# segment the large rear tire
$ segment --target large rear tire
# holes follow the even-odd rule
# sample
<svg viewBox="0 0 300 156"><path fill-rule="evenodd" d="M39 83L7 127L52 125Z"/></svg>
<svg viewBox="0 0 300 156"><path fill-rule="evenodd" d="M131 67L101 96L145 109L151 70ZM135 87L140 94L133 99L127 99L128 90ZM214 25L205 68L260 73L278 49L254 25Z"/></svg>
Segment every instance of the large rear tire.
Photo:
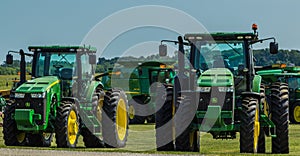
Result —
<svg viewBox="0 0 300 156"><path fill-rule="evenodd" d="M83 140L85 147L90 148L102 148L105 146L104 143L102 133L102 129L101 125L102 119L102 113L104 93L102 90L103 89L97 89L93 95L92 100L93 109L92 112L97 119L100 123L99 126L93 125L96 127L82 128L81 131L81 135L83 136ZM91 133L93 132L97 133L95 134Z"/></svg>
<svg viewBox="0 0 300 156"><path fill-rule="evenodd" d="M276 127L275 131L276 133L276 137L272 139L272 153L289 153L289 147L288 120L289 112L288 108L289 102L289 96L288 85L284 83L276 82L271 87L271 100L270 98L271 104L271 119L275 125Z"/></svg>
<svg viewBox="0 0 300 156"><path fill-rule="evenodd" d="M70 148L76 147L76 146L78 140L79 132L79 119L77 107L76 108L75 104L69 101L61 101L61 106L57 108L57 115L56 122L55 126L56 140L57 147L64 148Z"/></svg>
<svg viewBox="0 0 300 156"><path fill-rule="evenodd" d="M156 108L159 109L156 113L155 123L156 135L156 145L157 151L174 151L173 136L173 129L172 124L173 124L172 120L173 104L173 87L171 86L162 85L160 84L157 88L157 95L161 95L156 97L155 101L156 105Z"/></svg>
<svg viewBox="0 0 300 156"><path fill-rule="evenodd" d="M241 121L240 130L240 152L243 153L256 153L258 150L258 143L260 130L259 115L259 111L257 108L258 104L258 100L254 98L250 97L245 97L242 102L242 108L240 117Z"/></svg>
<svg viewBox="0 0 300 156"><path fill-rule="evenodd" d="M3 134L4 142L6 146L23 146L27 144L27 137L26 133L21 131L17 129L17 126L15 121L12 116L12 115L15 111L15 106L14 106L12 101L7 101L7 104L4 111L3 128Z"/></svg>
<svg viewBox="0 0 300 156"><path fill-rule="evenodd" d="M104 100L102 117L103 135L106 148L107 147L112 147L116 148L125 147L127 139L128 133L128 126L129 122L128 111L128 104L126 94L121 90L117 89L113 89L108 91L107 90Z"/></svg>

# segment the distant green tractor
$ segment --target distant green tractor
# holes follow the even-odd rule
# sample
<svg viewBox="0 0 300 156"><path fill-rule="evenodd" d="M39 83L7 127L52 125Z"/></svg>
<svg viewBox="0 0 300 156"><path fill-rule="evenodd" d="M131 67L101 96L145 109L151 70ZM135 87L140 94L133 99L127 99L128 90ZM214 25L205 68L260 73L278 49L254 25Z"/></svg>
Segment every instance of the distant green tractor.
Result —
<svg viewBox="0 0 300 156"><path fill-rule="evenodd" d="M79 46L31 46L28 48L30 52L26 53L22 50L18 52L13 51L9 51L6 62L8 64L13 63L13 57L10 53L19 53L21 57L20 69L21 67L20 81L11 92L11 97L6 106L3 127L4 141L6 146L50 146L53 134L55 133L57 147L76 147L77 141L80 134L83 136L83 141L86 147L124 147L127 139L128 131L128 108L126 95L121 89L112 89L105 92L102 83L94 80L94 72L96 61L96 49L91 47ZM32 80L25 81L25 56L29 56L33 57L32 66Z"/></svg>
<svg viewBox="0 0 300 156"><path fill-rule="evenodd" d="M126 93L129 100L129 104L130 124L142 124L146 122L149 123L155 123L155 102L153 98L150 98L155 96L155 93L151 85L156 82L162 82L160 83L171 81L170 77L173 77L174 73L170 68L170 64L175 63L170 61L168 65L163 63L152 61L140 63L144 61L118 61L114 68L106 73L99 75L99 77L102 77L102 81L105 89L109 89L113 86L117 86L122 88Z"/></svg>
<svg viewBox="0 0 300 156"><path fill-rule="evenodd" d="M289 153L288 114L288 85L285 83L275 82L270 86L271 90L266 95L261 76L255 73L252 45L256 43L260 43L266 40L273 39L274 42L270 42L270 53L278 53L278 45L273 38L259 39L256 32L257 26L253 25L254 33L204 33L186 34L184 37L185 43L180 35L177 41L163 40L161 42L169 42L178 44L178 70L173 83L159 85L157 91L158 97L156 103L158 110L156 114L156 140L157 150L164 151L168 150L185 151L200 151L200 131L211 133L214 139L232 139L236 138L236 133L240 132L240 153L266 153L265 136L272 136L272 153ZM166 44L161 44L159 48L161 57L167 55L167 48ZM269 98L269 112L265 113L265 104L266 98Z"/></svg>
<svg viewBox="0 0 300 156"><path fill-rule="evenodd" d="M289 119L291 123L295 123L299 124L300 122L300 72L300 67L294 66L290 67L286 67L286 64L275 64L271 66L261 67L257 68L257 74L261 75L264 83L266 84L270 84L274 82L283 82L288 84L289 86Z"/></svg>

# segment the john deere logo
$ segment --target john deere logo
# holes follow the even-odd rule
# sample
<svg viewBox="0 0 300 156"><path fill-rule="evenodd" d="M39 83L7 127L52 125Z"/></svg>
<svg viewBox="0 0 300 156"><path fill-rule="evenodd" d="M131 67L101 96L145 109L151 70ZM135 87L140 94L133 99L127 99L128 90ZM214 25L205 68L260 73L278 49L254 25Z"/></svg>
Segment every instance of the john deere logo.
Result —
<svg viewBox="0 0 300 156"><path fill-rule="evenodd" d="M214 104L218 103L218 99L215 97L211 99L212 103Z"/></svg>
<svg viewBox="0 0 300 156"><path fill-rule="evenodd" d="M26 107L30 107L30 102L26 102L25 105Z"/></svg>

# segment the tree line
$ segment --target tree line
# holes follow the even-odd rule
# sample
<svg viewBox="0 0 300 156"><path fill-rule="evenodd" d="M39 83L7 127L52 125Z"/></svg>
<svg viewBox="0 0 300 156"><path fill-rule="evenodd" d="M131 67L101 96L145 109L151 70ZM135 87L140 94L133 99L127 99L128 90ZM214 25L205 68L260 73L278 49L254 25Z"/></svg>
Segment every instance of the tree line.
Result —
<svg viewBox="0 0 300 156"><path fill-rule="evenodd" d="M278 54L273 54L273 55L269 53L269 49L255 49L257 50L253 50L255 61L255 65L260 66L266 66L271 65L277 63L284 63L288 65L289 66L300 66L300 51L298 50L285 50L281 49ZM130 56L119 58L121 57L116 57L109 59L103 57L99 57L97 62L96 69L95 73L102 73L106 71L110 68L113 68L115 64L119 62L120 61L133 61L133 60L137 61L146 62L149 60L155 60L159 61L161 59L158 55L151 55L146 57L142 56L137 58L138 57L134 57ZM20 61L15 59L12 65L7 65L4 60L4 62L0 65L0 75L17 75L20 71ZM31 73L31 67L32 63L27 61L26 66L26 70L28 74ZM171 57L167 57L169 56L162 58L165 60L176 60L177 55Z"/></svg>

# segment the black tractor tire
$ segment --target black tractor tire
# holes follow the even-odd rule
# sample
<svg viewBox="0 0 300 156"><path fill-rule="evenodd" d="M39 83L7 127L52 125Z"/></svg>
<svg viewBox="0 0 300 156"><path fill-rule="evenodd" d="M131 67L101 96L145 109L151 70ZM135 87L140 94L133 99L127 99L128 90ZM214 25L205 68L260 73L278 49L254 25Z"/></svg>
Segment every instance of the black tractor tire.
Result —
<svg viewBox="0 0 300 156"><path fill-rule="evenodd" d="M159 109L156 113L155 123L156 135L156 145L157 151L174 151L173 136L173 129L172 125L173 123L172 119L173 107L174 106L173 101L173 87L171 86L164 85L160 84L157 88L157 95L161 95L156 97L155 101L156 105L156 109Z"/></svg>
<svg viewBox="0 0 300 156"><path fill-rule="evenodd" d="M243 101L242 102L242 109L240 115L241 122L240 129L240 153L255 153L258 147L258 141L257 143L257 147L254 147L255 141L255 118L258 104L258 100L254 98L250 97L244 97Z"/></svg>
<svg viewBox="0 0 300 156"><path fill-rule="evenodd" d="M50 147L51 145L52 138L53 134L52 133L46 134L47 133L43 134L28 134L28 145L34 147Z"/></svg>
<svg viewBox="0 0 300 156"><path fill-rule="evenodd" d="M101 148L105 147L102 134L101 136L97 136L90 131L89 128L81 128L81 130L80 131L83 138L83 140L85 147L90 148ZM93 110L92 114L93 113L100 123L101 121L102 123L102 112L103 102L102 97L104 92L100 89L98 89L93 95L92 100ZM103 127L99 126L99 130L98 128L95 132L100 134L102 132L102 128Z"/></svg>
<svg viewBox="0 0 300 156"><path fill-rule="evenodd" d="M300 124L300 101L298 101L296 102L291 105L290 106L289 111L290 109L290 114L289 119L291 123L296 124Z"/></svg>
<svg viewBox="0 0 300 156"><path fill-rule="evenodd" d="M105 147L104 144L103 140L98 138L98 137L93 134L90 130L86 128L82 128L81 131L81 135L83 136L83 140L85 147L90 148L101 148Z"/></svg>
<svg viewBox="0 0 300 156"><path fill-rule="evenodd" d="M76 147L78 139L79 133L79 116L76 104L70 101L62 101L60 106L57 109L57 115L55 123L55 131L56 141L57 147L62 148L72 148Z"/></svg>
<svg viewBox="0 0 300 156"><path fill-rule="evenodd" d="M195 116L196 108L191 101L192 100L188 97L178 96L177 101L175 108L175 117L174 115L175 121L175 131L176 135L175 145L176 151L191 151L200 150L200 144L194 144L198 142L199 142L200 137L195 136L196 133L197 135L197 131L193 130L190 129L190 125Z"/></svg>
<svg viewBox="0 0 300 156"><path fill-rule="evenodd" d="M123 90L117 89L113 89L106 92L104 99L102 118L102 127L104 142L106 147L118 148L125 147L128 135L128 127L129 121L128 108L128 104L126 95Z"/></svg>
<svg viewBox="0 0 300 156"><path fill-rule="evenodd" d="M284 83L276 82L278 83L274 83L271 87L271 100L270 98L271 104L271 119L273 123L274 123L276 127L275 131L276 133L276 137L272 139L272 153L280 153L284 154L289 153L289 133L288 129L289 123L288 119L289 115L289 109L288 111L289 105L289 94L288 85Z"/></svg>
<svg viewBox="0 0 300 156"><path fill-rule="evenodd" d="M15 108L15 107L12 101L8 100L10 101L7 101L7 104L4 111L3 128L3 134L4 142L6 146L23 146L27 145L27 134L17 129L17 126L15 121L12 117L13 112L14 114Z"/></svg>
<svg viewBox="0 0 300 156"><path fill-rule="evenodd" d="M129 120L129 123L132 124L144 124L145 122L146 117L145 116L141 116L142 113L143 115L143 110L139 110L136 108L140 107L137 105L141 105L143 104L142 100L141 100L138 98L132 98L129 102L130 107L133 107L134 111L133 118ZM136 114L140 114L141 115L136 115Z"/></svg>

